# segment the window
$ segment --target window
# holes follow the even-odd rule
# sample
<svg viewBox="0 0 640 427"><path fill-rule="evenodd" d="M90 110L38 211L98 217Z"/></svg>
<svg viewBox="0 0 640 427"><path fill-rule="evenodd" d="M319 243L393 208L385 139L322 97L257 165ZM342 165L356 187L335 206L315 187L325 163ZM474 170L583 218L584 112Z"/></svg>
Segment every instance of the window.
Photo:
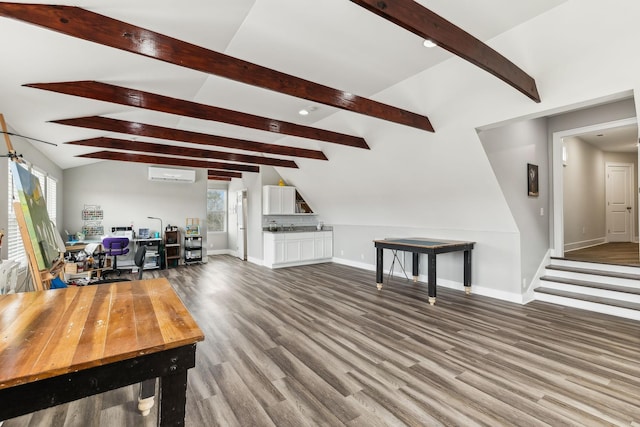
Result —
<svg viewBox="0 0 640 427"><path fill-rule="evenodd" d="M6 239L8 252L7 259L26 263L26 255L22 239L13 207L13 203L20 200L15 187L11 170L10 160L8 160L8 227ZM31 172L38 178L45 197L49 217L55 224L56 218L56 209L57 181L38 170L32 167ZM26 167L21 164L20 167Z"/></svg>
<svg viewBox="0 0 640 427"><path fill-rule="evenodd" d="M57 219L57 181L53 178L47 175L46 180L46 185L45 196L47 207L48 214L51 221L56 225Z"/></svg>
<svg viewBox="0 0 640 427"><path fill-rule="evenodd" d="M223 189L213 189L211 188L207 190L207 222L208 232L225 232L227 219L226 214L226 207L227 191Z"/></svg>
<svg viewBox="0 0 640 427"><path fill-rule="evenodd" d="M7 243L7 256L8 260L16 261L26 263L26 255L22 239L15 214L13 208L13 203L20 200L14 185L13 176L11 172L11 160L8 160L8 227L6 239Z"/></svg>

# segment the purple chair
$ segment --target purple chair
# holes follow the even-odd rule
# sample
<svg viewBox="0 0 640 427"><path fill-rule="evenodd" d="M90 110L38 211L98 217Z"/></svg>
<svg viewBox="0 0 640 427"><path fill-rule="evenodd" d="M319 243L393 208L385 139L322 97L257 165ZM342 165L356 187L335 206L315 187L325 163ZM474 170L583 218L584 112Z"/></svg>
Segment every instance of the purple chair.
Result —
<svg viewBox="0 0 640 427"><path fill-rule="evenodd" d="M122 273L117 267L117 256L126 255L129 251L129 239L126 237L107 237L102 240L103 249L106 255L113 257L112 267L111 271L116 273L118 276Z"/></svg>

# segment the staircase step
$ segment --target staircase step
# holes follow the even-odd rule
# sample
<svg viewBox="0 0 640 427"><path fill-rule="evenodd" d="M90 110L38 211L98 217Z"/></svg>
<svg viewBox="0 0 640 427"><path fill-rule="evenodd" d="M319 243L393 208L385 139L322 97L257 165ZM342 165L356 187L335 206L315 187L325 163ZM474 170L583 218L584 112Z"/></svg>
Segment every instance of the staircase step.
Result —
<svg viewBox="0 0 640 427"><path fill-rule="evenodd" d="M553 261L566 261L570 262L583 263L595 265L601 265L606 267L609 266L625 266L629 267L640 268L640 264L636 263L637 264L623 264L611 262L601 261L593 261L577 260L569 258L553 256L549 258Z"/></svg>
<svg viewBox="0 0 640 427"><path fill-rule="evenodd" d="M553 270L560 271L583 274L595 275L599 276L608 277L631 280L635 280L640 281L640 274L624 273L608 271L592 269L571 267L555 265L547 265L545 268L548 270Z"/></svg>
<svg viewBox="0 0 640 427"><path fill-rule="evenodd" d="M633 303L616 299L599 297L580 293L564 291L545 287L538 287L533 291L536 292L576 300L589 302L599 304L601 304L624 309L640 311L640 303Z"/></svg>
<svg viewBox="0 0 640 427"><path fill-rule="evenodd" d="M640 295L640 287L636 288L625 286L614 285L610 284L573 279L561 277L547 276L540 277L540 281L554 282L564 284L584 287L605 290L615 292L627 293L629 294Z"/></svg>
<svg viewBox="0 0 640 427"><path fill-rule="evenodd" d="M585 261L574 260L565 258L551 257L550 261L550 265L568 267L592 269L592 270L616 272L622 273L639 274L640 276L640 265L620 264L597 263Z"/></svg>

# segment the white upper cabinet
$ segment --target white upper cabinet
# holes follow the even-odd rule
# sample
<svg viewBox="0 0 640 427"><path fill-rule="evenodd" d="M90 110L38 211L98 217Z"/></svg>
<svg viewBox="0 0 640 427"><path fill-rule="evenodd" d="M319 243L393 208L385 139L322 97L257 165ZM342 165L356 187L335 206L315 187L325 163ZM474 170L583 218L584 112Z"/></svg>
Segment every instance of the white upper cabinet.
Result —
<svg viewBox="0 0 640 427"><path fill-rule="evenodd" d="M296 191L295 187L287 186L268 185L263 187L263 215L284 215L295 214L295 195Z"/></svg>

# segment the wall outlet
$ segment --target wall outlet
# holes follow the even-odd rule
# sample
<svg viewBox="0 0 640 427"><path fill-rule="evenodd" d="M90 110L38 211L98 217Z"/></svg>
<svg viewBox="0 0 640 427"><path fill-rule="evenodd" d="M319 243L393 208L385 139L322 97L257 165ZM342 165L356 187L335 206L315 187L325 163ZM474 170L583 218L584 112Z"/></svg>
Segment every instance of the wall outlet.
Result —
<svg viewBox="0 0 640 427"><path fill-rule="evenodd" d="M361 254L361 259L364 260L364 254Z"/></svg>
<svg viewBox="0 0 640 427"><path fill-rule="evenodd" d="M340 250L340 255L343 256L344 254L344 250Z"/></svg>

